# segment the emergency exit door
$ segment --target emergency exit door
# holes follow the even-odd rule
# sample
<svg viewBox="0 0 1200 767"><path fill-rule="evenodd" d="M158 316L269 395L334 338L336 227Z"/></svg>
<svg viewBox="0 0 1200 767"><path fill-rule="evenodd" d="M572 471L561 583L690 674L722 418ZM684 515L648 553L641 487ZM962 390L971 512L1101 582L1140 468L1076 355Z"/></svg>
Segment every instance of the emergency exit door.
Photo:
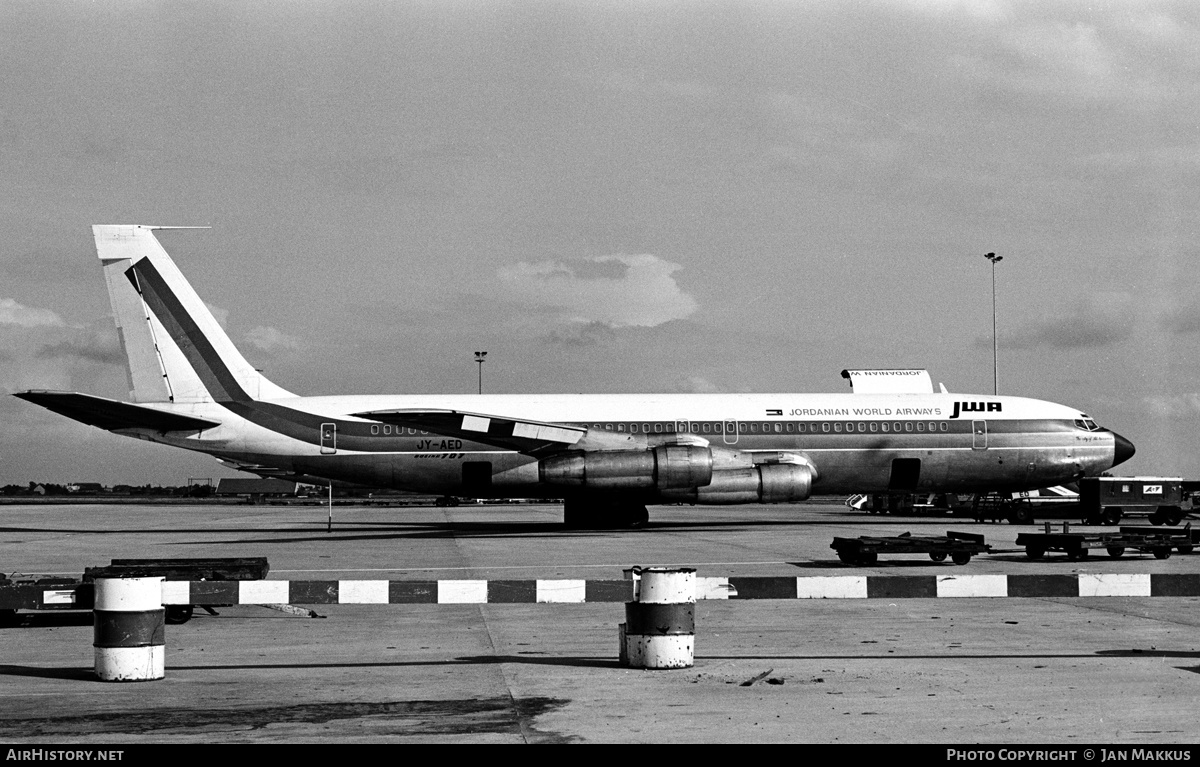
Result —
<svg viewBox="0 0 1200 767"><path fill-rule="evenodd" d="M322 423L320 433L320 452L324 455L328 455L336 453L336 423Z"/></svg>

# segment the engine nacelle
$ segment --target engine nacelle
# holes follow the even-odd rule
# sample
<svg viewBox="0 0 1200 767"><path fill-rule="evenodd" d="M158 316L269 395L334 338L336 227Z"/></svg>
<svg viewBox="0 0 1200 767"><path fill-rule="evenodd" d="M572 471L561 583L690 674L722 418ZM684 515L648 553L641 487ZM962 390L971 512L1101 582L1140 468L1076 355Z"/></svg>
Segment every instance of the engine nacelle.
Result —
<svg viewBox="0 0 1200 767"><path fill-rule="evenodd" d="M713 472L711 483L706 486L666 490L660 493L661 500L688 502L707 505L716 505L750 503L776 503L801 501L809 497L816 472L811 465L798 463L779 463L775 464L762 464L747 468Z"/></svg>
<svg viewBox="0 0 1200 767"><path fill-rule="evenodd" d="M681 488L692 488L709 484L714 474L712 453L706 446L660 446L642 451L577 451L544 459L538 464L540 480L548 485L626 490L665 490Z"/></svg>

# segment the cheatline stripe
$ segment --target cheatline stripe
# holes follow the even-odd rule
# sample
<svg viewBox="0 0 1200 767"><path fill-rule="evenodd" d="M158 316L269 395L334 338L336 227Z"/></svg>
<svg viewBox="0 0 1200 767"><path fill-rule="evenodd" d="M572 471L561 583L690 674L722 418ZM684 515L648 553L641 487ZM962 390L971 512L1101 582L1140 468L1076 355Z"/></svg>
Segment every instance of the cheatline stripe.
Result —
<svg viewBox="0 0 1200 767"><path fill-rule="evenodd" d="M697 600L756 599L873 599L925 598L1200 597L1200 574L1082 574L1074 574L877 576L873 575L696 577ZM454 604L629 602L633 596L632 580L539 579L443 580L330 580L164 581L163 602L168 605L297 604ZM40 609L44 607L92 607L92 583L50 587L27 584L0 585L0 609Z"/></svg>

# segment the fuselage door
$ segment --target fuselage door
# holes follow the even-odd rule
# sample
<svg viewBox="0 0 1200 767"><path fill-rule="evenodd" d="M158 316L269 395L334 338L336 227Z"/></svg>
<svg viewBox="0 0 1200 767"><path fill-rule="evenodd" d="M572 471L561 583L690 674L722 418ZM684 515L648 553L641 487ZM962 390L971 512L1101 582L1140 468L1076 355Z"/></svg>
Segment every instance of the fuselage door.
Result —
<svg viewBox="0 0 1200 767"><path fill-rule="evenodd" d="M725 420L723 428L723 437L725 444L735 445L738 440L738 422L734 420Z"/></svg>
<svg viewBox="0 0 1200 767"><path fill-rule="evenodd" d="M336 453L336 423L322 423L320 431L320 452L324 455L328 455Z"/></svg>
<svg viewBox="0 0 1200 767"><path fill-rule="evenodd" d="M983 420L972 420L973 436L973 449L982 450L988 448L988 441L987 422Z"/></svg>

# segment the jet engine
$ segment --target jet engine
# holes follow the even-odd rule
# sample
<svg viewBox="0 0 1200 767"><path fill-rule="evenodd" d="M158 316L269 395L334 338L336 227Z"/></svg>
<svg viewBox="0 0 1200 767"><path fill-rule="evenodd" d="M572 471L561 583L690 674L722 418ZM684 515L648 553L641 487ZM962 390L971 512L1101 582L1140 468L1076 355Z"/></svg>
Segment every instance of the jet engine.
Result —
<svg viewBox="0 0 1200 767"><path fill-rule="evenodd" d="M539 463L540 480L548 485L625 490L662 490L691 488L708 485L714 475L712 451L708 447L671 445L640 451L575 451L546 458Z"/></svg>
<svg viewBox="0 0 1200 767"><path fill-rule="evenodd" d="M664 501L688 502L707 505L716 505L750 503L775 503L800 501L809 497L816 474L812 465L805 463L772 463L756 465L752 467L713 472L711 482L705 486L694 486L689 488L667 489L660 492L660 498Z"/></svg>

